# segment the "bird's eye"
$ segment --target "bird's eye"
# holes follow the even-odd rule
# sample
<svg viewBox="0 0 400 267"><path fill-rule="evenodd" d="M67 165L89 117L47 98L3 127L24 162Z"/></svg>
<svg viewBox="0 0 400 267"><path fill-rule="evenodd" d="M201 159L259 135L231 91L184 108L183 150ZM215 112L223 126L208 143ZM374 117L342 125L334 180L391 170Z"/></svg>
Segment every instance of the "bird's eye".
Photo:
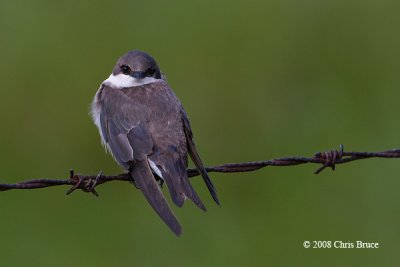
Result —
<svg viewBox="0 0 400 267"><path fill-rule="evenodd" d="M156 70L151 68L149 68L148 70L147 68L146 75L148 77L149 77L153 76Z"/></svg>
<svg viewBox="0 0 400 267"><path fill-rule="evenodd" d="M125 65L122 65L121 68L122 73L128 75L131 71L130 67Z"/></svg>

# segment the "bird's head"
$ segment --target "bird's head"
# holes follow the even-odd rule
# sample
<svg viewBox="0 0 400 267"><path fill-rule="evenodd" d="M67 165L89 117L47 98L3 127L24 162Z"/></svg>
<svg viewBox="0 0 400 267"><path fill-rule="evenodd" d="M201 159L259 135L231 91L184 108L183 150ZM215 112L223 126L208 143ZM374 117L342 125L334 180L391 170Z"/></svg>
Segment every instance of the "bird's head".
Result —
<svg viewBox="0 0 400 267"><path fill-rule="evenodd" d="M118 88L118 89L138 86L154 82L160 79L162 79L162 75L156 61L148 54L144 52L137 50L133 50L120 57L117 62L110 76L104 83L114 88Z"/></svg>

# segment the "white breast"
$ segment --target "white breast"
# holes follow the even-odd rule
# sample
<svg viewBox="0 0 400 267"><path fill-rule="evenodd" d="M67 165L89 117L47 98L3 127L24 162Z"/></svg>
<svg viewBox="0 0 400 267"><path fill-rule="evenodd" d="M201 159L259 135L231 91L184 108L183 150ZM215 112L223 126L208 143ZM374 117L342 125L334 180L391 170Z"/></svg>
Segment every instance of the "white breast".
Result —
<svg viewBox="0 0 400 267"><path fill-rule="evenodd" d="M104 138L102 131L100 120L101 109L100 96L102 88L102 86L100 86L95 96L91 105L91 115L94 123L97 127L100 135L101 137L102 144L108 149L107 145Z"/></svg>
<svg viewBox="0 0 400 267"><path fill-rule="evenodd" d="M146 77L141 79L137 79L128 75L122 74L116 74L118 75L111 74L108 79L107 79L102 83L115 89L119 89L132 87L139 86L147 84L158 81L161 79L156 79L152 77Z"/></svg>
<svg viewBox="0 0 400 267"><path fill-rule="evenodd" d="M95 96L91 105L91 115L95 125L97 126L101 139L102 143L106 149L106 151L111 151L103 135L100 118L101 110L102 109L101 102L101 92L104 85L108 86L114 89L118 89L134 87L139 86L150 83L162 81L162 79L156 79L151 77L147 77L142 79L137 79L128 75L121 74L115 75L111 74L102 84L98 90ZM161 177L162 177L161 171L157 167L154 162L150 162L150 165L154 172Z"/></svg>

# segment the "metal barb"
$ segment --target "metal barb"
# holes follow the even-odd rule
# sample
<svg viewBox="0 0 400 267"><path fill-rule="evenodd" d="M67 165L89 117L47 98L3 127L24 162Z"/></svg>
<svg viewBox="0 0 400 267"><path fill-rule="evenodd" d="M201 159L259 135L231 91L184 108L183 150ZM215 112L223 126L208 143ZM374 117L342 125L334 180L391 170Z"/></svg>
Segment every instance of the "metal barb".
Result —
<svg viewBox="0 0 400 267"><path fill-rule="evenodd" d="M75 191L75 190L80 188L83 181L83 179L79 176L81 175L75 175L77 176L73 175L75 176L70 177L70 181L71 180L75 178L79 179L78 180L78 182L69 189L66 193L66 195L68 195ZM72 174L73 174L73 170L72 172L69 173Z"/></svg>
<svg viewBox="0 0 400 267"><path fill-rule="evenodd" d="M78 179L78 182L69 189L66 193L66 195L68 195L75 191L76 189L80 189L85 192L91 193L97 197L99 196L98 192L95 189L101 179L102 175L103 177L103 173L101 170L100 172L94 179L85 177L83 179L79 174L75 176L73 170L70 170L70 178L71 180Z"/></svg>
<svg viewBox="0 0 400 267"><path fill-rule="evenodd" d="M333 150L321 153L321 152L316 153L315 156L316 157L322 158L325 161L321 167L317 169L317 170L313 173L318 174L328 167L331 167L334 172L335 169L336 161L342 159L344 151L344 147L341 143L339 150Z"/></svg>
<svg viewBox="0 0 400 267"><path fill-rule="evenodd" d="M101 179L101 178L103 175L103 171L100 171L99 173L94 180L89 180L89 183L91 183L87 189L88 191L86 192L90 192L92 193L96 196L98 197L100 195L96 192L95 188L98 184Z"/></svg>

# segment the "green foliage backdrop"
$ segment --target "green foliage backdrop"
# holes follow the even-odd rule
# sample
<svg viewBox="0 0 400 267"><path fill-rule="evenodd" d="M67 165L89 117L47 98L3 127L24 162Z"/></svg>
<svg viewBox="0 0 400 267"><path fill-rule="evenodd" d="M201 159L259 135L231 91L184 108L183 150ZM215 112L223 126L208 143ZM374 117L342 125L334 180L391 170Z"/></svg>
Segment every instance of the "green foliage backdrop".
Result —
<svg viewBox="0 0 400 267"><path fill-rule="evenodd" d="M400 5L398 1L314 1L156 1L3 1L0 5L0 122L0 184L35 177L67 177L70 167L84 174L94 174L101 170L108 174L119 173L120 169L100 145L98 134L88 115L88 106L99 85L109 74L117 58L130 49L145 50L154 56L190 115L197 145L206 165L256 160L295 155L312 155L315 151L335 148L342 142L348 150L376 150L400 147L399 101L400 97ZM333 173L328 170L317 176L313 174L314 166L271 168L244 174L212 174L222 203L222 209L213 203L200 179L194 179L193 183L208 208L206 215L189 203L175 210L184 228L184 235L177 239L158 218L137 190L126 183L111 183L99 188L100 198L79 192L65 197L66 188L0 192L0 257L2 266L245 266L398 266L400 241L400 165L398 161L373 159L342 165ZM380 243L380 248L372 250L348 249L306 249L301 246L304 240L374 241Z"/></svg>

